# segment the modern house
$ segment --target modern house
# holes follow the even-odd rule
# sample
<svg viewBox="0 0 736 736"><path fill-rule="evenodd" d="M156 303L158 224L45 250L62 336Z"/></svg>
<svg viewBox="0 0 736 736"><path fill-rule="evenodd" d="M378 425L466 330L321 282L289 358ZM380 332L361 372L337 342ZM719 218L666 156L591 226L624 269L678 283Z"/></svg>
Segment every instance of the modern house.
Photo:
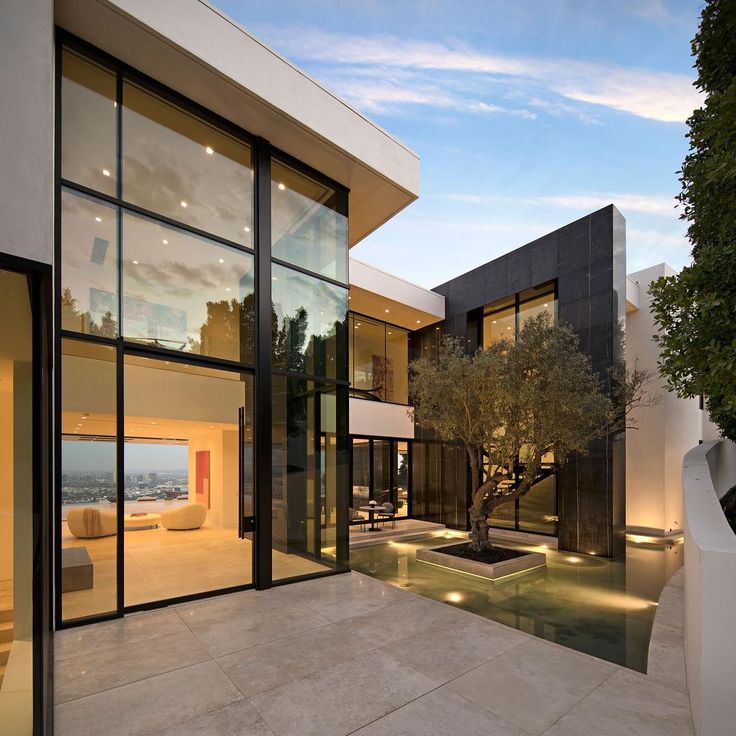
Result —
<svg viewBox="0 0 736 736"><path fill-rule="evenodd" d="M407 412L408 361L432 347L439 332L461 335L473 350L516 330L526 315L545 310L572 323L601 374L639 350L645 364L655 364L645 286L656 271L625 274L625 223L612 205L430 291L348 257L349 249L418 197L418 156L202 0L11 0L0 27L3 150L0 154L0 290L4 319L0 331L0 473L0 724L15 735L51 733L53 631L225 591L260 588L349 570L349 510L372 499L392 501L398 514L466 529L467 481L463 455L414 428ZM676 464L700 435L700 408L668 398L636 435L609 437L544 481L493 520L496 526L557 536L562 549L609 556L622 554L625 530L664 535L680 528L682 515ZM689 429L674 436L672 427L686 416Z"/></svg>

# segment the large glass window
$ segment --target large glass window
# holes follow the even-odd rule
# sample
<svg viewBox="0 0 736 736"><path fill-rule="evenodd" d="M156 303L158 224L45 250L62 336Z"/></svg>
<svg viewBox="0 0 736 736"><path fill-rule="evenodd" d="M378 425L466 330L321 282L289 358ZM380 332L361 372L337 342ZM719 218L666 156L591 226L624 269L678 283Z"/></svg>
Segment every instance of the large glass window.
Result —
<svg viewBox="0 0 736 736"><path fill-rule="evenodd" d="M123 221L123 333L126 339L168 348L237 361L253 363L254 357L255 302L254 289L254 257L247 253L177 228L162 225L151 219L125 213Z"/></svg>
<svg viewBox="0 0 736 736"><path fill-rule="evenodd" d="M363 398L374 398L395 403L408 404L408 331L392 325L351 313L349 323L349 337L351 344L350 356L351 360L350 367L351 386L356 397Z"/></svg>
<svg viewBox="0 0 736 736"><path fill-rule="evenodd" d="M4 319L0 328L0 623L0 716L3 732L17 736L30 736L34 732L34 611L33 579L38 550L34 550L33 458L33 318L27 275L0 270L0 309Z"/></svg>
<svg viewBox="0 0 736 736"><path fill-rule="evenodd" d="M68 620L117 611L117 536L118 526L117 507L116 348L82 341L65 339L62 343L61 431L62 435L61 480L61 566L62 619Z"/></svg>
<svg viewBox="0 0 736 736"><path fill-rule="evenodd" d="M499 340L506 339L515 340L515 332L516 318L514 302L512 298L510 305L507 300L490 306L484 318L483 325L483 342L484 348Z"/></svg>
<svg viewBox="0 0 736 736"><path fill-rule="evenodd" d="M408 517L410 492L409 481L409 441L377 438L353 437L351 454L352 492L350 506L353 512L353 522L367 519L366 512L360 510L373 500L379 504L392 503L396 517Z"/></svg>
<svg viewBox="0 0 736 736"><path fill-rule="evenodd" d="M273 433L272 437L273 539L273 579L280 579L298 576L337 566L341 547L345 544L343 527L338 518L338 507L346 501L340 491L347 477L346 452L339 445L345 435L346 400L344 387L318 383L302 378L273 375Z"/></svg>
<svg viewBox="0 0 736 736"><path fill-rule="evenodd" d="M252 583L252 541L239 538L239 497L241 480L238 475L239 407L245 409L246 435L252 425L253 403L253 382L252 375L127 355L124 366L124 402L125 409L124 492L125 606L129 606Z"/></svg>
<svg viewBox="0 0 736 736"><path fill-rule="evenodd" d="M116 133L117 129L116 84L115 74L65 48L62 53L62 133L61 176L67 179L112 196L116 195L117 169L117 156Z"/></svg>
<svg viewBox="0 0 736 736"><path fill-rule="evenodd" d="M393 441L392 484L396 513L400 517L406 517L408 514L409 496L409 443L405 441Z"/></svg>
<svg viewBox="0 0 736 736"><path fill-rule="evenodd" d="M347 195L322 182L310 177L275 159L272 162L272 256L328 278L347 283L348 244L347 239Z"/></svg>
<svg viewBox="0 0 736 736"><path fill-rule="evenodd" d="M351 507L354 513L357 513L360 507L368 505L370 498L370 471L371 465L370 444L370 440L366 438L352 438L352 498Z"/></svg>
<svg viewBox="0 0 736 736"><path fill-rule="evenodd" d="M118 277L117 208L85 195L63 190L62 195L61 323L63 329L87 334L116 337L118 333Z"/></svg>
<svg viewBox="0 0 736 736"><path fill-rule="evenodd" d="M130 82L125 82L123 94L122 147L123 159L123 200L248 247L253 245L253 173L250 146L183 109Z"/></svg>
<svg viewBox="0 0 736 736"><path fill-rule="evenodd" d="M345 380L347 367L346 342L347 303L348 299L347 290L327 282L273 263L272 278L272 298L274 314L273 363L274 367L305 374Z"/></svg>

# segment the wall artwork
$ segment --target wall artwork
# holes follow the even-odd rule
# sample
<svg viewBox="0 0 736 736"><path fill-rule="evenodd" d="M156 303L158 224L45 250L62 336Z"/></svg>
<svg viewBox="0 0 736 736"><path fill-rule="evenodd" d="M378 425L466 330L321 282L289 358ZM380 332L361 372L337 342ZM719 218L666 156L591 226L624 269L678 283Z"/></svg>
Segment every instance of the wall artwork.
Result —
<svg viewBox="0 0 736 736"><path fill-rule="evenodd" d="M196 502L203 504L209 509L210 507L210 450L204 451L197 451L195 456L196 468Z"/></svg>

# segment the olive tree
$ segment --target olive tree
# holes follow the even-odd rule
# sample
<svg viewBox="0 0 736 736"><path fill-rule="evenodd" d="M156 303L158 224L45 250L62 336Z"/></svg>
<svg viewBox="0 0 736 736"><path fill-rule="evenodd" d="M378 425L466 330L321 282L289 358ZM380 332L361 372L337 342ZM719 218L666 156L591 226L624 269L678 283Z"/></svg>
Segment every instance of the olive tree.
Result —
<svg viewBox="0 0 736 736"><path fill-rule="evenodd" d="M589 357L580 350L578 339L572 329L543 313L526 320L515 341L503 339L474 354L467 354L460 339L441 336L435 355L418 358L411 363L409 389L415 423L434 431L441 440L458 442L465 446L470 469L472 500L469 510L472 548L477 551L491 548L487 519L494 509L527 493L539 476L545 457L552 456L559 466L572 452L586 453L591 442L626 424L629 408L642 405L643 390L649 375L637 367L628 371L623 367L607 378L610 390L604 390L603 380L592 371Z"/></svg>

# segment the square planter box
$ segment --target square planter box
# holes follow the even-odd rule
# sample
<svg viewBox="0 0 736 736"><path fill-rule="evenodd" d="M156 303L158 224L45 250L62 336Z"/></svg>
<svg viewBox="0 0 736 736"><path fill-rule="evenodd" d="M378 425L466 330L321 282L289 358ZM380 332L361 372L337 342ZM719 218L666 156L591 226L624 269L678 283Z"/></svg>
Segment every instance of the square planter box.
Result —
<svg viewBox="0 0 736 736"><path fill-rule="evenodd" d="M438 551L443 547L455 546L458 542L434 548L418 549L416 553L416 561L422 561L450 569L471 574L491 580L495 580L513 574L519 573L546 566L546 555L538 552L524 554L515 558L491 564L458 557Z"/></svg>

